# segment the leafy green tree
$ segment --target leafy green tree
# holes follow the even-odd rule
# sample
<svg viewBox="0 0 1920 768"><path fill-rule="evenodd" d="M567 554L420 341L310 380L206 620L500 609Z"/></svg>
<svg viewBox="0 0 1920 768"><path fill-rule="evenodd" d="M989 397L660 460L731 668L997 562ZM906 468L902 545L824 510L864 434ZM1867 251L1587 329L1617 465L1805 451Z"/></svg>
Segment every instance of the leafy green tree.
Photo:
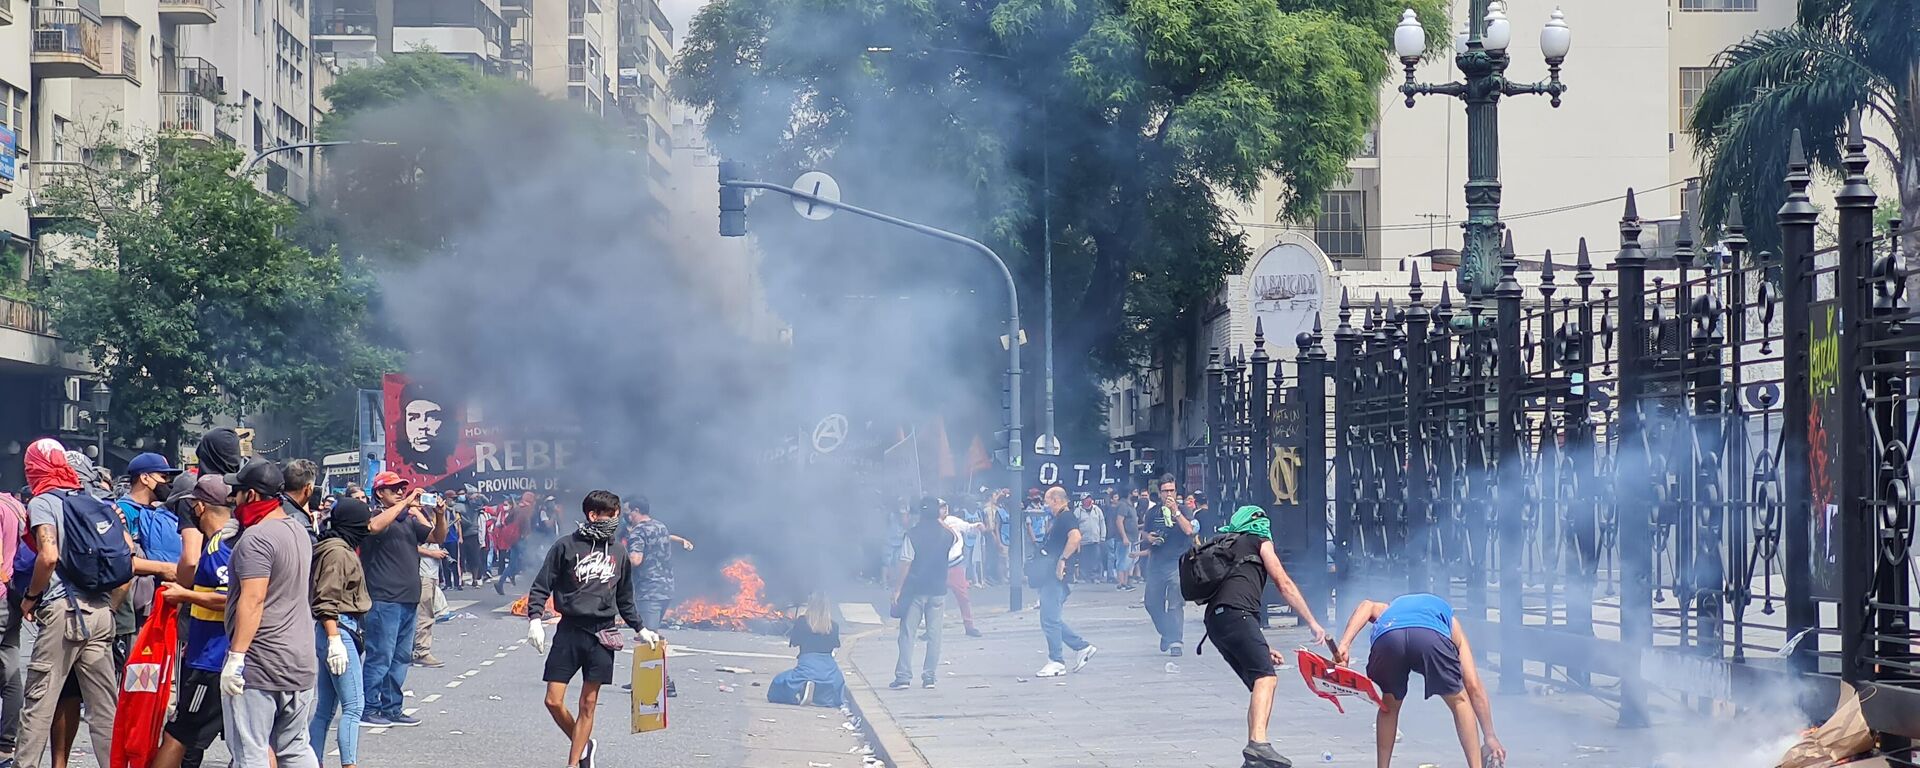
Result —
<svg viewBox="0 0 1920 768"><path fill-rule="evenodd" d="M383 352L365 345L358 336L369 286L349 276L335 251L316 252L293 245L280 234L296 217L291 204L263 194L237 172L243 157L238 150L200 148L163 138L135 144L99 143L84 153L91 160L61 174L43 189L40 200L56 223L49 240L56 258L44 292L56 328L66 343L84 351L116 391L112 420L118 433L151 436L173 447L187 422L252 410L301 410L336 392L336 383L357 371L382 367Z"/></svg>
<svg viewBox="0 0 1920 768"><path fill-rule="evenodd" d="M1050 236L1054 250L1059 403L1088 405L1062 414L1063 434L1085 440L1098 433L1098 378L1119 373L1190 336L1225 275L1243 267L1251 246L1230 222L1229 205L1259 193L1263 179L1278 178L1285 215L1304 219L1316 210L1321 192L1341 178L1375 118L1392 31L1406 2L1375 0L1124 0L1090 3L1003 0L953 4L842 0L714 0L698 14L675 71L675 94L708 114L709 135L724 152L774 180L811 165L834 171L850 199L981 235L1013 263L1020 280L1023 316L1039 318L1042 245ZM806 266L823 280L856 281L878 252L927 250L924 245L867 237L862 248L826 254ZM755 219L763 246L790 249L803 239ZM1428 18L1440 17L1442 0L1416 0L1411 5Z"/></svg>
<svg viewBox="0 0 1920 768"><path fill-rule="evenodd" d="M1897 182L1902 216L1906 222L1920 222L1920 5L1910 0L1800 0L1794 26L1760 33L1721 52L1715 64L1724 70L1704 89L1690 117L1688 129L1700 147L1703 177L1702 209L1710 226L1724 220L1732 195L1741 195L1744 220L1757 249L1777 250L1781 242L1775 215L1784 200L1787 151L1792 130L1801 130L1812 162L1829 171L1842 172L1840 142L1849 114L1857 109L1881 120L1892 132L1868 141Z"/></svg>

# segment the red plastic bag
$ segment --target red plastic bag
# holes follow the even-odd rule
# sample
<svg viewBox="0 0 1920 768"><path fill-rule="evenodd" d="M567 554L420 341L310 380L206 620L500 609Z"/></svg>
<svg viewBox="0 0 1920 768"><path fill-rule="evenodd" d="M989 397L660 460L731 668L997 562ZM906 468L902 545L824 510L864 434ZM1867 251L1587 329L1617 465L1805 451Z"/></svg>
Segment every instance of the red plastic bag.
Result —
<svg viewBox="0 0 1920 768"><path fill-rule="evenodd" d="M1333 703L1338 711L1344 714L1344 708L1340 700L1340 696L1361 696L1369 699L1378 706L1384 706L1373 682L1363 673L1335 664L1328 658L1312 651L1302 648L1297 651L1297 660L1303 678L1312 693Z"/></svg>
<svg viewBox="0 0 1920 768"><path fill-rule="evenodd" d="M156 590L153 611L137 636L124 671L117 706L109 764L110 768L148 768L160 743L176 665L177 606L163 599L167 588L163 585Z"/></svg>

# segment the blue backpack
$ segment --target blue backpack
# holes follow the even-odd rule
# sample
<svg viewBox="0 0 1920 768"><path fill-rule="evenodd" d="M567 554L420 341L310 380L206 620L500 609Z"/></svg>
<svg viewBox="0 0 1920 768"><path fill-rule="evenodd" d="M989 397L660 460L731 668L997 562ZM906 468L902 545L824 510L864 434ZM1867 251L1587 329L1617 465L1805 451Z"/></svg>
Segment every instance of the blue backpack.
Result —
<svg viewBox="0 0 1920 768"><path fill-rule="evenodd" d="M108 503L83 492L63 491L58 494L63 504L58 573L69 588L88 595L106 594L130 581L133 577L132 554L119 513Z"/></svg>

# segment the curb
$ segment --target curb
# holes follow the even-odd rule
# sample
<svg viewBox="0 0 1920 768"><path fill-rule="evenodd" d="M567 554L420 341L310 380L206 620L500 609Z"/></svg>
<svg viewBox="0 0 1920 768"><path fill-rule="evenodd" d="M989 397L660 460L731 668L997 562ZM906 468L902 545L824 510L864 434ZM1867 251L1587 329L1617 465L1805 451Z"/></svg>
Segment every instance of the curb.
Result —
<svg viewBox="0 0 1920 768"><path fill-rule="evenodd" d="M874 750L875 756L894 768L930 768L929 763L906 736L877 697L865 675L852 660L852 646L869 637L886 632L884 628L859 633L847 641L849 663L843 666L843 675L857 679L848 686L850 708L860 719L860 729Z"/></svg>

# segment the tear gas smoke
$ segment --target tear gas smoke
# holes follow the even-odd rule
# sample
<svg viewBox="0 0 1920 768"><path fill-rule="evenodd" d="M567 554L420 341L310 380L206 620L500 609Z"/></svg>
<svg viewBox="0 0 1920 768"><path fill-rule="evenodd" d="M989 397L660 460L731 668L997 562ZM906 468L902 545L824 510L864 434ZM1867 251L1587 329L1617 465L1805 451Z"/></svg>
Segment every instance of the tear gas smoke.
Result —
<svg viewBox="0 0 1920 768"><path fill-rule="evenodd" d="M581 446L558 495L572 525L579 494L595 486L649 498L655 513L700 546L676 567L680 596L731 590L718 566L743 553L758 563L777 605L797 601L810 589L829 587L869 561L860 546L883 521L877 500L856 492L860 483L829 465L797 466L792 449L826 412L845 412L855 426L888 435L936 410L962 407L996 369L969 365L961 349L986 348L993 336L970 332L994 313L964 286L929 291L923 278L951 258L848 221L781 233L775 206L755 205L756 218L774 223L759 240L766 293L795 335L790 348L765 327L745 334L739 321L762 296L714 232L714 178L710 164L673 181L675 199L666 212L649 208L643 152L581 128L567 104L484 98L467 107L423 100L358 116L347 133L394 143L408 158L430 158L444 176L430 185L347 187L342 207L375 210L390 204L422 210L422 228L450 221L423 257L361 247L381 265L379 310L409 355L409 375L455 387L483 409L487 423L524 434L578 429ZM348 176L395 157L371 152L335 163ZM436 200L401 202L427 188ZM831 257L830 271L812 260Z"/></svg>

